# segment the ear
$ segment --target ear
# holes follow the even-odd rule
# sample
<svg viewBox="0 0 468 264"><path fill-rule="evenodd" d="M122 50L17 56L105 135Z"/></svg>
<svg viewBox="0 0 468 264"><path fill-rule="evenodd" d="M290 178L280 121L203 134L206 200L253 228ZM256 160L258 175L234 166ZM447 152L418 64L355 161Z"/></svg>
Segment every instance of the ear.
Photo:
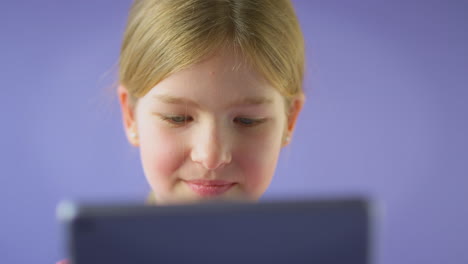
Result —
<svg viewBox="0 0 468 264"><path fill-rule="evenodd" d="M130 96L127 89L123 85L119 85L118 90L118 96L122 114L123 122L124 127L127 138L130 144L134 146L139 146L137 126L136 127L135 109L130 100Z"/></svg>
<svg viewBox="0 0 468 264"><path fill-rule="evenodd" d="M297 119L302 109L305 102L305 95L302 93L292 100L290 108L288 113L289 113L288 117L287 126L285 130L283 143L283 147L288 145L290 143L296 124Z"/></svg>

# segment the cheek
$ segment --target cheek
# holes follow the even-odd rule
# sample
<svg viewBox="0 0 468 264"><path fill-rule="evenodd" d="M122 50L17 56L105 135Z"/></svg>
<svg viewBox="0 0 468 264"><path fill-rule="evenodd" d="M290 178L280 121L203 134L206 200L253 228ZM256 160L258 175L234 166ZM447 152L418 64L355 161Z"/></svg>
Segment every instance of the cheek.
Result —
<svg viewBox="0 0 468 264"><path fill-rule="evenodd" d="M152 128L145 128L140 134L140 151L143 168L146 176L151 186L157 193L168 191L172 186L172 182L174 178L174 173L181 165L184 159L184 148L182 142L174 136L174 134L162 129Z"/></svg>
<svg viewBox="0 0 468 264"><path fill-rule="evenodd" d="M258 199L266 190L270 183L275 170L281 146L281 133L268 133L252 139L247 142L244 142L238 150L238 162L244 176L243 179L243 184L245 192L254 199Z"/></svg>

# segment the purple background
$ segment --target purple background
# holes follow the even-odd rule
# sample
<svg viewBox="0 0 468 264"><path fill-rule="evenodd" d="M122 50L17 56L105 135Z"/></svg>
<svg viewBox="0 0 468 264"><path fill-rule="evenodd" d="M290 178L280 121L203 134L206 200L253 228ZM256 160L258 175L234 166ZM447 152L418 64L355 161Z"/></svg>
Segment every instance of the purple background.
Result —
<svg viewBox="0 0 468 264"><path fill-rule="evenodd" d="M468 1L363 1L304 0L294 2L306 37L308 66L305 84L308 99L291 146L284 150L273 182L265 198L293 198L366 193L380 202L381 210L376 250L378 263L393 264L411 264L468 263L468 181L467 177L468 93ZM127 144L121 124L119 111L112 87L122 34L131 1L100 0L61 1L57 0L35 1L1 1L0 34L1 125L0 228L0 263L53 263L62 257L59 226L55 218L55 208L58 201L64 198L111 200L131 199L136 201L144 199L149 189L145 181L139 162L138 151Z"/></svg>

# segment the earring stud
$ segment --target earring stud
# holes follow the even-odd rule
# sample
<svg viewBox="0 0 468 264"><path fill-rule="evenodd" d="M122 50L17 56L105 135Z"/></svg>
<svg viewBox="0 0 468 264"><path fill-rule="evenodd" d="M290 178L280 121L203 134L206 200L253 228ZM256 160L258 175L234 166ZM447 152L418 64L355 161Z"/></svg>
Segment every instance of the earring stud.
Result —
<svg viewBox="0 0 468 264"><path fill-rule="evenodd" d="M136 139L137 138L137 134L135 132L131 132L133 133L130 133L130 137L133 139Z"/></svg>

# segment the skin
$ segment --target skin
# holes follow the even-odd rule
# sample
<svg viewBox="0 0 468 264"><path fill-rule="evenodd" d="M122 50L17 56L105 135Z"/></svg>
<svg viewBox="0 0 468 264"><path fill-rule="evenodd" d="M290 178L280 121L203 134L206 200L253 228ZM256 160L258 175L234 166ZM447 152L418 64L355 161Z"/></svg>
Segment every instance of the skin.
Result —
<svg viewBox="0 0 468 264"><path fill-rule="evenodd" d="M189 203L209 199L244 200L255 201L264 193L272 180L281 148L289 144L285 137L291 137L295 126L296 120L304 102L304 96L298 96L293 102L289 116L285 115L285 104L282 95L254 70L245 64L238 68L239 59L227 53L219 53L213 57L171 75L156 85L132 107L129 103L129 94L124 86L119 86L118 93L125 130L130 144L140 148L141 160L145 175L155 194L156 202L160 204ZM235 184L228 191L215 197L204 197L193 191L186 181L199 180L223 180ZM245 102L245 98L258 98Z"/></svg>

